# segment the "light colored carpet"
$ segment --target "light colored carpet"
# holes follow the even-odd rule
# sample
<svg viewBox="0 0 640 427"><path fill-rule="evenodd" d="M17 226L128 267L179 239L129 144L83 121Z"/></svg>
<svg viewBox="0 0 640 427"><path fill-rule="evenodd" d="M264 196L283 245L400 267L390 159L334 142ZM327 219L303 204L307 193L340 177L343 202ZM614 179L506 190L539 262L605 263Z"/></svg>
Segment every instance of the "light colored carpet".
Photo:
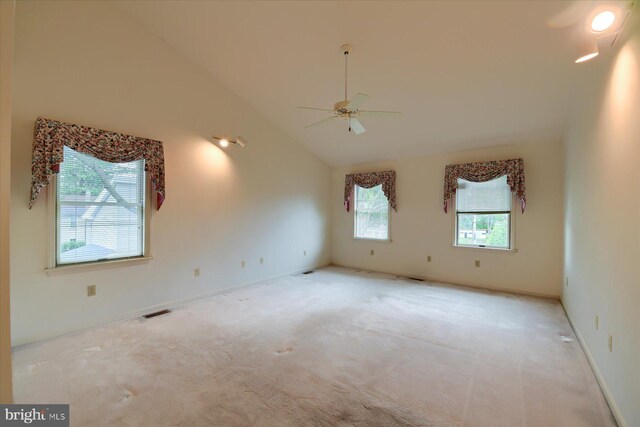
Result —
<svg viewBox="0 0 640 427"><path fill-rule="evenodd" d="M613 417L558 301L418 282L387 275L330 267L312 274L287 277L176 308L172 313L148 320L135 319L14 349L15 397L18 403L70 403L72 425L281 426L285 425L440 426L616 426Z"/></svg>

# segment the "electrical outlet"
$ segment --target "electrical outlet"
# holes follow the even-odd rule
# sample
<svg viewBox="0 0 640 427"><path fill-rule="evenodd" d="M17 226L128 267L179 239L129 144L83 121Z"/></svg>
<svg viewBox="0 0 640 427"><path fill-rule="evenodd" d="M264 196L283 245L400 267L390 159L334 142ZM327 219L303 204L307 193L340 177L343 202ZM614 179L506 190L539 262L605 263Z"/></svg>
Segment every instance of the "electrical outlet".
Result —
<svg viewBox="0 0 640 427"><path fill-rule="evenodd" d="M245 261L241 261L240 264L241 268L245 268L246 267L246 263Z"/></svg>
<svg viewBox="0 0 640 427"><path fill-rule="evenodd" d="M370 255L374 256L372 255L374 255L374 251L372 248L370 251Z"/></svg>
<svg viewBox="0 0 640 427"><path fill-rule="evenodd" d="M599 328L599 316L597 315L595 315L595 329L598 330Z"/></svg>
<svg viewBox="0 0 640 427"><path fill-rule="evenodd" d="M480 260L475 260L475 267L480 267Z"/></svg>
<svg viewBox="0 0 640 427"><path fill-rule="evenodd" d="M432 260L431 256L429 254L427 257L427 262L431 262Z"/></svg>
<svg viewBox="0 0 640 427"><path fill-rule="evenodd" d="M200 276L200 268L198 267L194 269L194 277L196 277Z"/></svg>
<svg viewBox="0 0 640 427"><path fill-rule="evenodd" d="M303 252L304 257L305 256L307 256L307 252L305 249Z"/></svg>
<svg viewBox="0 0 640 427"><path fill-rule="evenodd" d="M610 352L612 352L613 346L613 335L609 335L608 340L608 347Z"/></svg>
<svg viewBox="0 0 640 427"><path fill-rule="evenodd" d="M260 264L264 264L264 258L261 257L260 260Z"/></svg>
<svg viewBox="0 0 640 427"><path fill-rule="evenodd" d="M96 296L96 284L87 286L87 296L89 297Z"/></svg>

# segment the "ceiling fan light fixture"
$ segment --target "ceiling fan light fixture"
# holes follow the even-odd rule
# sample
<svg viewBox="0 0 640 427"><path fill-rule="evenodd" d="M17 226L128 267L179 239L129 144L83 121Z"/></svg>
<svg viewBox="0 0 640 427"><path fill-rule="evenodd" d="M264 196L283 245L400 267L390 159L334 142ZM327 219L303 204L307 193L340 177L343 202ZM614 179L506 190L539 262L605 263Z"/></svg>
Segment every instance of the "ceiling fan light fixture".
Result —
<svg viewBox="0 0 640 427"><path fill-rule="evenodd" d="M593 32L600 33L609 29L614 24L616 17L615 13L609 10L605 10L605 11L598 13L593 19L591 24L591 28Z"/></svg>

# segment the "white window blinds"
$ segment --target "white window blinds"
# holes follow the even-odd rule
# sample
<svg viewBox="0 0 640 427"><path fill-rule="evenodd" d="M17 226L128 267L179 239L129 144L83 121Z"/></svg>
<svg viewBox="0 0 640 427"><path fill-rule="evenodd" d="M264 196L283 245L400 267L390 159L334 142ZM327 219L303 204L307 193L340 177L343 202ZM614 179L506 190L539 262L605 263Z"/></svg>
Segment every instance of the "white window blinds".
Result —
<svg viewBox="0 0 640 427"><path fill-rule="evenodd" d="M75 151L64 146L64 161L57 176L56 199L56 265L62 265L143 256L144 250L145 181L144 160L125 163L110 163Z"/></svg>
<svg viewBox="0 0 640 427"><path fill-rule="evenodd" d="M477 183L468 181L462 179L458 179L458 187L456 191L456 210L459 212L506 212L511 210L512 194L510 188L507 183L507 177L506 175L490 181Z"/></svg>

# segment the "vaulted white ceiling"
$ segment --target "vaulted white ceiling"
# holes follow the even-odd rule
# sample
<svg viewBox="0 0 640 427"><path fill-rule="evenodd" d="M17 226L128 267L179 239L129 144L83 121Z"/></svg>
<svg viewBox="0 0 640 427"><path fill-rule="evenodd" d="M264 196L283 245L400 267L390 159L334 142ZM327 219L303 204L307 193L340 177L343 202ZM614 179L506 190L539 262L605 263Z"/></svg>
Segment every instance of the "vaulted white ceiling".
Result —
<svg viewBox="0 0 640 427"><path fill-rule="evenodd" d="M569 3L548 1L382 2L283 2L127 1L119 6L258 110L295 139L333 166L504 144L561 138L571 91L571 82L578 66L573 63L571 40L566 30L550 29L546 22ZM354 49L349 58L349 98L359 91L371 96L367 109L404 111L402 119L360 119L368 131L361 135L349 134L345 122L338 120L323 126L305 129L306 125L326 117L328 113L298 110L297 106L328 108L343 98L343 57L339 46L350 43Z"/></svg>

